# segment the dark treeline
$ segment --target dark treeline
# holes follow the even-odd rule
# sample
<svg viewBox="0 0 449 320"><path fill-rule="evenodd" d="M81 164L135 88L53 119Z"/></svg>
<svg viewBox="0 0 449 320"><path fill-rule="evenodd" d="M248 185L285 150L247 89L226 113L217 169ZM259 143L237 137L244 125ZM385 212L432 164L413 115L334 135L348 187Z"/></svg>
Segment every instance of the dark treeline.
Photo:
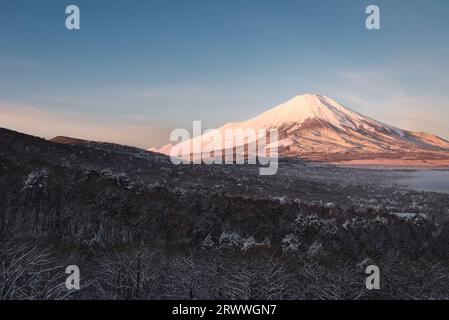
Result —
<svg viewBox="0 0 449 320"><path fill-rule="evenodd" d="M8 132L0 141L4 147L0 151L0 299L371 299L447 299L449 290L448 276L449 228L446 215L427 208L425 214L415 211L396 215L387 206L367 207L340 206L329 203L239 195L223 189L196 188L199 179L215 182L214 171L208 167L206 175L200 175L201 170L191 171L170 167L164 158L159 167L157 158L144 159L102 150L56 144ZM72 292L65 288L65 267L76 264L81 270L81 290ZM365 267L371 264L377 265L381 272L381 290L368 291L365 286ZM305 184L314 192L326 189L309 181ZM240 180L251 188L252 179ZM185 180L181 186L175 183L179 179ZM433 208L445 208L440 203Z"/></svg>
<svg viewBox="0 0 449 320"><path fill-rule="evenodd" d="M53 168L51 172L44 170L33 171L21 185L2 184L2 194L0 227L2 242L0 285L2 298L49 299L67 298L124 299L345 299L368 298L446 298L449 271L446 265L449 239L448 226L419 215L403 218L378 210L358 211L354 209L303 203L256 199L173 189L160 186L143 186L113 175L90 170L77 172L67 168ZM70 294L64 287L64 267L75 263L82 271L83 289ZM377 264L382 270L382 290L372 292L365 289L365 268L369 264Z"/></svg>

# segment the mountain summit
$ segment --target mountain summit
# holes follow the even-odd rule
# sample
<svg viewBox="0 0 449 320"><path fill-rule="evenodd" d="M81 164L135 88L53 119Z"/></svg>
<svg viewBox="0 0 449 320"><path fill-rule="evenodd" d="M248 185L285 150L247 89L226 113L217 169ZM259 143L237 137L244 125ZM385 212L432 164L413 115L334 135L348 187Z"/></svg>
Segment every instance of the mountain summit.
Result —
<svg viewBox="0 0 449 320"><path fill-rule="evenodd" d="M437 136L426 133L403 130L380 122L356 112L325 96L313 94L303 94L295 97L255 117L245 121L228 123L217 129L222 132L227 129L278 129L279 135L279 155L289 157L298 157L309 160L330 161L364 160L381 159L398 159L423 161L428 160L449 159L449 142ZM172 145L167 145L157 151L162 153L169 154Z"/></svg>
<svg viewBox="0 0 449 320"><path fill-rule="evenodd" d="M235 124L239 127L250 128L279 128L285 125L294 123L297 126L301 126L305 123L311 120L317 120L325 122L339 129L349 128L356 129L361 125L371 124L377 126L383 126L389 130L399 133L401 130L378 122L355 112L345 107L334 100L325 96L313 94L303 94L295 97L286 102L279 105L249 120Z"/></svg>

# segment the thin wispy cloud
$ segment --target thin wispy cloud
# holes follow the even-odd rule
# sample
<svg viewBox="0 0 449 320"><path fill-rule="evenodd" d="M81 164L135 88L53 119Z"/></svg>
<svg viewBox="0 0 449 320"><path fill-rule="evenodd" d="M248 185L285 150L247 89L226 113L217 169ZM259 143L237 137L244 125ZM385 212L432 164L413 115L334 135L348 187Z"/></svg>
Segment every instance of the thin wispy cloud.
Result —
<svg viewBox="0 0 449 320"><path fill-rule="evenodd" d="M83 139L119 143L129 145L133 145L145 148L152 145L160 145L160 142L165 140L172 128L156 125L155 122L147 123L133 119L107 117L103 119L91 115L87 116L76 112L51 110L37 106L29 105L20 105L8 102L0 101L0 127L2 127L23 132L25 127L27 133L48 139L61 135L79 138Z"/></svg>
<svg viewBox="0 0 449 320"><path fill-rule="evenodd" d="M384 69L376 69L378 70L354 71L345 71L340 74L342 80L335 88L335 96L360 112L364 113L382 121L395 125L404 129L419 131L426 131L440 135L444 138L449 139L449 123L445 120L449 118L449 99L447 91L439 94L426 94L425 90L417 91L404 85L398 72Z"/></svg>
<svg viewBox="0 0 449 320"><path fill-rule="evenodd" d="M7 3L0 13L0 38L3 42L0 57L0 99L9 105L30 105L42 111L40 116L57 116L60 122L81 119L80 128L87 122L99 127L116 126L148 127L150 131L159 128L189 128L193 120L200 120L209 128L252 117L298 94L313 93L327 95L366 115L407 129L431 131L449 139L448 110L449 43L447 39L449 3L428 2L423 10L413 10L419 5L405 6L399 2L379 0L377 4L381 7L383 28L380 32L368 31L364 23L366 3L352 0L343 6L330 1L325 4L288 1L281 6L275 2L245 1L234 6L200 0L187 6L180 1L169 6L156 2L129 2L118 0L111 3L114 10L120 9L120 24L114 19L101 19L107 16L100 2L79 0L83 20L80 32L69 32L64 27L64 7L49 1L35 4L19 0ZM163 129L149 146L167 144L169 136ZM40 128L36 122L32 129L41 135L49 135L42 119ZM143 144L138 131L135 138L126 139L137 146ZM99 139L112 141L111 128ZM22 119L20 130L30 131Z"/></svg>

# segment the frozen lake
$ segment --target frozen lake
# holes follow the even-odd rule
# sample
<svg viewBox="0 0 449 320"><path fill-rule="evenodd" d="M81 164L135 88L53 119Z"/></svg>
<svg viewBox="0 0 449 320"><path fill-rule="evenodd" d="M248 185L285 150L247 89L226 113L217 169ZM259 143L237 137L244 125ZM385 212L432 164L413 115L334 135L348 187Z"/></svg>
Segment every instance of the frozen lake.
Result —
<svg viewBox="0 0 449 320"><path fill-rule="evenodd" d="M422 170L410 172L410 177L399 179L398 182L399 184L404 185L412 189L423 191L431 191L449 193L449 171L443 170Z"/></svg>

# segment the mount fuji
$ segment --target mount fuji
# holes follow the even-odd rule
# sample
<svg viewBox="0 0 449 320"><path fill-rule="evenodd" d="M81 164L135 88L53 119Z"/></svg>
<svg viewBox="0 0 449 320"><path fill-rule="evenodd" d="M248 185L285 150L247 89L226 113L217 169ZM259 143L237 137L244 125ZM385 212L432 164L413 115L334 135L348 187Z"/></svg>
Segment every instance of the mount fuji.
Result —
<svg viewBox="0 0 449 320"><path fill-rule="evenodd" d="M223 132L227 129L278 129L279 156L288 157L297 157L308 160L331 162L339 162L363 160L367 161L381 160L430 162L449 161L449 142L433 134L405 130L380 122L356 112L325 96L313 94L303 94L295 97L249 120L238 122L228 123L216 130ZM169 154L173 145L169 144L159 149L152 148L149 150ZM196 140L201 139L202 146L206 143L203 135L181 143L191 143Z"/></svg>

